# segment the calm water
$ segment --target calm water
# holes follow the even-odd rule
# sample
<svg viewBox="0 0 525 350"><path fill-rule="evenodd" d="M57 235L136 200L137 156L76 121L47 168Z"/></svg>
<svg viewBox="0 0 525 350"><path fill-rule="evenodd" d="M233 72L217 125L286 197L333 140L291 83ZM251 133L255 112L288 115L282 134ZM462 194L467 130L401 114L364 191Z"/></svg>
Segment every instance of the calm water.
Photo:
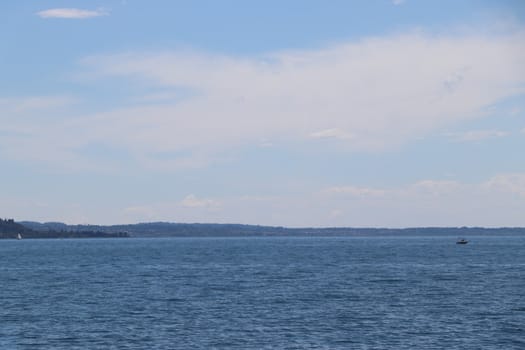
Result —
<svg viewBox="0 0 525 350"><path fill-rule="evenodd" d="M0 349L516 349L525 349L525 237L471 237L468 246L455 245L455 237L340 238L215 238L44 240L0 241Z"/></svg>

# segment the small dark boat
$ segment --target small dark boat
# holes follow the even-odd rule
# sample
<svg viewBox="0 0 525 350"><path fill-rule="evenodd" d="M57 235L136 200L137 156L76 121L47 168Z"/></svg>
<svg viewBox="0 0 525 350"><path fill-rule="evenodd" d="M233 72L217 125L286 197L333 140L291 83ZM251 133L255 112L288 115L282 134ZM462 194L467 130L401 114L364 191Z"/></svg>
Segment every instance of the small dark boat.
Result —
<svg viewBox="0 0 525 350"><path fill-rule="evenodd" d="M457 242L456 240L456 244L467 244L468 242L467 240L463 239L459 239Z"/></svg>

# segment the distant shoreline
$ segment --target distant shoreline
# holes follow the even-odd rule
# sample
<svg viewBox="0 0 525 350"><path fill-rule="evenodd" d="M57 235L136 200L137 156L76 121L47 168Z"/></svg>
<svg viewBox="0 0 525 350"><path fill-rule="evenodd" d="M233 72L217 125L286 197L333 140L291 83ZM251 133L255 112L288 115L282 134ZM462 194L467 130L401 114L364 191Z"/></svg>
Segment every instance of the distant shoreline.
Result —
<svg viewBox="0 0 525 350"><path fill-rule="evenodd" d="M512 235L516 236L525 235L525 227L506 227L496 228L474 227L430 227L408 228L354 228L350 227L302 228L293 228L270 226L231 224L183 223L156 222L121 225L69 225L59 222L43 223L27 221L21 221L21 225L39 236L34 238L82 238L105 237L233 237L296 236L306 237L311 236L404 236L454 236L458 237L467 236L502 236ZM71 236L65 237L43 237L43 235L60 232Z"/></svg>

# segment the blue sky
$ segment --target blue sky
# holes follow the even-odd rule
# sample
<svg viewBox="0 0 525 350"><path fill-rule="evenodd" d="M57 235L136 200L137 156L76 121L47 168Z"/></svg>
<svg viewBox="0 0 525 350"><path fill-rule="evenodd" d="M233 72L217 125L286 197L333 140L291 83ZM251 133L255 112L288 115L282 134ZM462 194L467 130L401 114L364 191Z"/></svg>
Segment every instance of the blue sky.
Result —
<svg viewBox="0 0 525 350"><path fill-rule="evenodd" d="M520 1L187 1L38 1L0 3L0 144L1 215L19 220L62 221L69 223L117 224L150 221L193 222L221 222L293 226L525 226L525 5Z"/></svg>

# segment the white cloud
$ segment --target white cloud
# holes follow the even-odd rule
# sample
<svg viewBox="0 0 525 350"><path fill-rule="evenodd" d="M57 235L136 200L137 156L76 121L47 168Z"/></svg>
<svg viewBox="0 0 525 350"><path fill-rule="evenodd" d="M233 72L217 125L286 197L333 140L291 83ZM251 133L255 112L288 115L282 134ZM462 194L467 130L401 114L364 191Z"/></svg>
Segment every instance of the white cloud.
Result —
<svg viewBox="0 0 525 350"><path fill-rule="evenodd" d="M310 226L339 226L398 227L427 226L525 226L525 220L522 214L525 209L525 173L516 174L500 174L479 183L467 183L455 181L427 179L396 187L380 188L352 186L328 187L319 191L273 196L248 195L235 197L220 197L212 200L197 198L192 195L185 197L188 206L165 203L155 205L157 214L155 220L185 222L211 222L261 224L301 227ZM220 202L220 206L213 206L215 202Z"/></svg>
<svg viewBox="0 0 525 350"><path fill-rule="evenodd" d="M155 82L161 86L182 86L197 92L192 97L171 106L160 106L141 121L151 120L150 127L159 129L151 143L166 142L164 133L177 133L177 137L172 137L171 147L177 148L194 144L237 144L274 136L300 139L305 135L312 137L335 137L357 149L380 149L405 142L431 130L473 118L484 116L486 107L502 99L525 91L520 86L525 80L525 70L522 63L525 58L524 36L521 32L505 37L497 37L469 35L449 37L427 36L420 34L373 38L315 51L280 52L257 58L243 58L183 52L152 54L132 54L92 57L84 61L96 74L142 78ZM138 109L114 112L106 117L123 120L124 114L131 115L146 114Z"/></svg>
<svg viewBox="0 0 525 350"><path fill-rule="evenodd" d="M37 12L37 15L42 18L53 18L76 19L83 19L96 17L105 16L109 15L109 12L103 9L91 10L80 9L74 8L53 8L55 9L50 9Z"/></svg>
<svg viewBox="0 0 525 350"><path fill-rule="evenodd" d="M141 100L147 102L164 102L177 101L180 97L178 93L177 92L165 91L166 92L161 92L150 94L145 95L141 97Z"/></svg>
<svg viewBox="0 0 525 350"><path fill-rule="evenodd" d="M278 52L256 57L240 57L181 51L158 53L136 53L95 56L84 59L82 63L89 77L122 79L121 84L144 84L145 91L151 91L152 85L162 91L192 91L183 98L153 101L167 96L155 96L142 104L136 100L134 106L81 115L59 124L50 123L36 110L31 125L9 119L12 126L21 125L35 137L23 141L17 140L5 145L14 158L35 157L29 149L40 149L38 159L71 165L75 158L80 162L84 161L75 151L84 145L101 142L125 151L143 167L163 170L207 165L230 150L249 144L258 145L260 140L284 141L297 144L312 142L317 138L331 138L351 151L380 151L398 147L423 135L473 119L487 116L487 107L509 97L524 93L525 73L525 32L518 31L498 36L480 34L444 35L407 34L363 39L316 50ZM157 159L155 154L174 154L173 159Z"/></svg>
<svg viewBox="0 0 525 350"><path fill-rule="evenodd" d="M412 194L424 195L437 196L448 195L457 193L461 187L461 184L455 181L443 180L423 180L413 184L407 188L402 190L401 193Z"/></svg>
<svg viewBox="0 0 525 350"><path fill-rule="evenodd" d="M525 173L499 174L484 181L476 183L467 183L444 180L423 180L403 186L386 188L376 188L351 186L329 187L319 192L318 196L304 201L319 204L317 208L302 208L304 218L312 217L320 221L322 226L338 225L343 226L377 226L396 227L425 226L524 226L525 222L522 214L525 209ZM322 217L322 213L327 207L345 213L344 215Z"/></svg>
<svg viewBox="0 0 525 350"><path fill-rule="evenodd" d="M330 195L337 195L351 197L379 197L383 196L388 192L383 189L370 188L366 187L346 186L339 187L331 187L323 190L322 193Z"/></svg>
<svg viewBox="0 0 525 350"><path fill-rule="evenodd" d="M211 199L203 198L198 198L194 195L193 194L189 194L179 203L184 207L188 208L211 207L215 207L219 206L219 202L216 201Z"/></svg>
<svg viewBox="0 0 525 350"><path fill-rule="evenodd" d="M473 194L474 192L487 194L489 192L493 194L497 193L501 194L508 193L525 196L525 174L519 173L514 174L501 174L494 176L487 180L476 184L467 184L455 181L445 180L422 180L409 185L395 188L376 188L351 186L331 187L322 190L320 194L341 198L350 198L357 196L370 198L385 197L398 200L411 198L439 197L462 196L467 192Z"/></svg>
<svg viewBox="0 0 525 350"><path fill-rule="evenodd" d="M497 130L472 130L470 131L451 133L446 134L454 141L457 142L475 142L485 140L487 139L500 138L508 135L508 133L503 131Z"/></svg>
<svg viewBox="0 0 525 350"><path fill-rule="evenodd" d="M520 196L525 197L525 174L518 173L516 174L504 174L498 175L492 178L483 184L487 189L491 190L502 191L514 194Z"/></svg>
<svg viewBox="0 0 525 350"><path fill-rule="evenodd" d="M397 6L400 5L404 4L405 2L405 0L392 0L392 4Z"/></svg>
<svg viewBox="0 0 525 350"><path fill-rule="evenodd" d="M422 180L404 187L394 188L378 188L370 187L348 186L342 186L330 187L323 189L320 193L321 195L336 198L341 198L378 199L399 199L414 196L420 197L431 196L440 196L453 194L459 190L462 185L456 181L442 180Z"/></svg>
<svg viewBox="0 0 525 350"><path fill-rule="evenodd" d="M28 96L30 97L18 98L14 97L4 98L0 97L0 111L3 115L16 113L18 114L26 112L46 110L59 108L68 106L76 102L76 99L68 96Z"/></svg>
<svg viewBox="0 0 525 350"><path fill-rule="evenodd" d="M259 147L264 148L270 148L274 147L274 145L271 141L264 139L260 141L259 146Z"/></svg>
<svg viewBox="0 0 525 350"><path fill-rule="evenodd" d="M332 129L327 129L311 133L309 137L316 138L333 138L343 140L348 140L352 138L353 136L352 134L340 129L334 128Z"/></svg>
<svg viewBox="0 0 525 350"><path fill-rule="evenodd" d="M462 68L457 71L453 72L448 76L444 79L443 84L447 91L451 93L452 92L460 85L464 78L468 69L464 68Z"/></svg>
<svg viewBox="0 0 525 350"><path fill-rule="evenodd" d="M309 191L305 189L299 192L277 195L257 195L221 196L212 198L200 198L191 194L179 201L156 202L132 204L122 209L100 205L88 208L62 201L51 203L47 197L46 206L38 205L39 198L34 196L25 201L7 196L0 198L0 210L15 218L27 219L27 208L31 209L33 219L44 221L61 220L72 223L88 222L113 224L118 223L148 221L240 223L299 227L314 226L397 227L434 226L525 226L525 173L499 174L480 182L474 183L427 179L404 185L378 188L349 185Z"/></svg>

